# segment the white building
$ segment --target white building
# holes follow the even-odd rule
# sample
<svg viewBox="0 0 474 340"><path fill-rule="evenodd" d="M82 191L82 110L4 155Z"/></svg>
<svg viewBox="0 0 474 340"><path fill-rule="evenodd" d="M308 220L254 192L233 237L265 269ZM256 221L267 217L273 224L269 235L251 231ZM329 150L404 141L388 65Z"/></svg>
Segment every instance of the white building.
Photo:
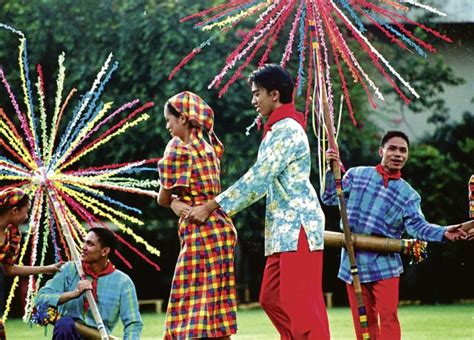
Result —
<svg viewBox="0 0 474 340"><path fill-rule="evenodd" d="M452 68L456 76L464 78L466 84L444 88L445 92L440 94L449 109L451 121L461 121L463 112L468 111L474 114L474 0L447 0L439 1L439 5L433 4L432 6L447 14L447 16L440 16L425 24L438 30L452 39L454 43L447 43L438 39L431 42L443 57L446 64ZM426 112L414 114L405 106L400 110L398 105L391 105L389 98L387 103L381 103L377 109L378 113L383 112L382 117L374 115L377 124L385 129L400 129L404 131L414 140L418 139L427 133L433 132L435 126L426 122L431 112ZM429 3L426 1L417 1L421 3ZM430 54L427 58L434 58Z"/></svg>

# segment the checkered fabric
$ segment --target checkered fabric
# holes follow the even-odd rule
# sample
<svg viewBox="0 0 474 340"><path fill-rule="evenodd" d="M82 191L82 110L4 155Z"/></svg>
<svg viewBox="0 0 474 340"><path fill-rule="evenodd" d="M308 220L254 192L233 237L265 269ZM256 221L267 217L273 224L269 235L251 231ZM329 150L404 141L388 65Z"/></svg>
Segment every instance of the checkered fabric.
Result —
<svg viewBox="0 0 474 340"><path fill-rule="evenodd" d="M351 231L358 234L381 236L399 240L404 232L420 240L442 242L446 228L427 222L421 210L421 197L404 179L390 180L387 187L384 186L384 180L374 167L355 167L350 169L345 173L342 183L346 204L348 218ZM403 271L401 256L397 253L389 253L385 254L366 251L356 251L356 260L361 283L373 282L400 276ZM338 200L333 173L329 170L326 174L326 187L321 196L322 202L328 205L338 205ZM341 260L338 277L348 283L352 283L350 263L346 250L342 247Z"/></svg>
<svg viewBox="0 0 474 340"><path fill-rule="evenodd" d="M126 274L119 270L115 270L109 274L101 276L97 278L97 306L106 330L108 334L112 334L114 328L120 320L123 326L123 340L135 340L140 339L143 325L139 310L135 286L130 277ZM81 279L73 262L67 262L38 292L35 298L35 305L38 309L41 306L49 306L56 307L62 319L65 317L69 317L90 327L98 328L90 308L86 312L84 309L85 294L61 304L59 302L61 295L65 292L73 291ZM87 275L87 279L92 280L92 277Z"/></svg>
<svg viewBox="0 0 474 340"><path fill-rule="evenodd" d="M0 209L4 210L13 207L25 196L25 192L22 190L18 188L13 187L4 190L0 192Z"/></svg>
<svg viewBox="0 0 474 340"><path fill-rule="evenodd" d="M230 219L222 210L218 209L213 212L208 221L201 225L191 224L180 218L178 232L181 243L181 249L174 274L165 324L165 339L179 339L219 337L236 333L236 298L233 255L236 242L236 232ZM177 138L172 139L167 147L163 158L158 165L161 185L166 188L176 188L180 200L194 206L205 203L216 196L220 192L219 162L213 149L204 140L201 132L197 131L191 135L191 141L187 145Z"/></svg>
<svg viewBox="0 0 474 340"><path fill-rule="evenodd" d="M1 319L0 321L0 340L6 340L6 333L3 321Z"/></svg>
<svg viewBox="0 0 474 340"><path fill-rule="evenodd" d="M208 131L209 138L218 158L221 158L224 150L223 145L213 131L214 121L214 113L212 109L204 100L194 93L187 91L183 91L170 98L168 101L178 112L184 115L196 126L203 128Z"/></svg>
<svg viewBox="0 0 474 340"><path fill-rule="evenodd" d="M19 254L20 250L21 237L21 233L18 227L14 225L10 224L5 230L6 236L5 234L5 239L2 245L0 245L0 263L11 266L15 264Z"/></svg>
<svg viewBox="0 0 474 340"><path fill-rule="evenodd" d="M164 155L158 164L158 168L160 179L160 185L167 189L171 189L176 188L178 195L183 202L192 205L197 205L202 204L215 197L221 191L219 174L220 172L220 163L214 151L204 139L202 131L198 129L194 129L190 137L190 144L185 144L179 137L174 137L168 144L165 150Z"/></svg>
<svg viewBox="0 0 474 340"><path fill-rule="evenodd" d="M20 249L21 237L21 233L18 227L14 225L10 224L5 231L5 238L4 242L0 246L0 263L11 266L15 264L19 254ZM25 192L22 190L14 187L0 191L0 210L5 210L15 206L25 195Z"/></svg>
<svg viewBox="0 0 474 340"><path fill-rule="evenodd" d="M472 175L469 182L469 214L470 218L474 218L474 175Z"/></svg>

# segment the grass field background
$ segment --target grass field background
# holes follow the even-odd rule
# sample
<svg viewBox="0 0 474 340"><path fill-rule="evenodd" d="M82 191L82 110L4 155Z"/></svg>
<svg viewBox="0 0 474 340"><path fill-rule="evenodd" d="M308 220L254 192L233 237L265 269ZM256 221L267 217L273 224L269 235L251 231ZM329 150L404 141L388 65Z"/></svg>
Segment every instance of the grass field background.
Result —
<svg viewBox="0 0 474 340"><path fill-rule="evenodd" d="M402 340L418 340L459 339L474 340L474 304L463 305L409 306L400 306L399 314L402 330ZM238 311L238 334L232 337L236 340L268 340L279 339L278 334L265 314L260 308ZM331 338L335 340L355 339L350 310L344 307L328 308L329 321L331 330ZM9 319L6 324L7 336L9 340L24 339L50 339L52 334L52 328L48 326L47 336L44 335L44 328L27 324L18 319ZM144 327L142 335L142 340L161 339L164 318L164 314L143 313ZM114 334L120 336L122 328L120 323L116 328Z"/></svg>

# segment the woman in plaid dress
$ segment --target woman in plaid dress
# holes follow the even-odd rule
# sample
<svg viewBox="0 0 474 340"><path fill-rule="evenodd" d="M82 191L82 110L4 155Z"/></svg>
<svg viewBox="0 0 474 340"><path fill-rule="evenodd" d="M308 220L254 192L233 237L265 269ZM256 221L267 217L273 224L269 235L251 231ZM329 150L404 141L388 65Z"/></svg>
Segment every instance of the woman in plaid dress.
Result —
<svg viewBox="0 0 474 340"><path fill-rule="evenodd" d="M19 225L27 221L30 204L29 198L24 191L18 188L13 187L0 191L0 262L2 265L4 273L9 276L24 276L40 274L55 274L60 268L63 263L58 263L46 266L19 266L15 264L20 251L21 233L19 229ZM0 321L0 340L6 339L5 333L2 321Z"/></svg>
<svg viewBox="0 0 474 340"><path fill-rule="evenodd" d="M233 253L236 242L236 232L231 220L222 210L218 209L202 224L188 223L186 216L192 207L203 204L212 199L220 192L220 159L224 148L213 132L213 111L200 97L193 93L185 91L170 98L165 105L164 111L167 128L172 136L158 165L160 177L160 187L158 203L163 206L170 207L179 217L178 231L181 243L181 249L174 274L165 323L165 339L213 338L229 339L231 334L236 334L236 300ZM203 136L207 135L209 142Z"/></svg>

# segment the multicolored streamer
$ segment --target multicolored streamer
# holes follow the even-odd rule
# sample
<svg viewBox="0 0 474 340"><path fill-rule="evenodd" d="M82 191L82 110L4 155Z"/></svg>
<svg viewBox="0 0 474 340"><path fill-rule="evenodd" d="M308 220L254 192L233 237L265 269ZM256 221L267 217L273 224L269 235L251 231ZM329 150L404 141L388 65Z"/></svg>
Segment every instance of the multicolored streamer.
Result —
<svg viewBox="0 0 474 340"><path fill-rule="evenodd" d="M419 98L418 92L395 69L373 44L365 34L369 25L378 30L392 43L407 52L415 52L423 57L427 57L427 52L435 52L434 47L418 38L410 31L409 27L417 27L434 36L447 42L452 42L449 38L427 27L408 18L407 14L411 6L423 9L439 15L446 15L435 8L410 0L282 0L276 1L260 0L256 1L238 0L228 2L190 15L180 20L181 22L200 18L200 23L195 24L195 29L213 32L211 37L190 52L171 72L169 78L173 78L177 72L206 47L209 47L217 35L225 33L244 18L255 17L255 26L243 37L241 42L227 57L223 67L210 83L209 88L221 88L218 96L222 96L237 79L254 58L261 54L258 65L265 63L276 41L286 31L288 35L281 59L280 64L285 67L293 55L298 69L296 74L297 96L301 96L303 86L326 86L331 116L335 115L332 100L332 84L329 60L333 60L339 77L347 107L353 123L357 123L350 100L348 81L344 68L348 69L354 82L362 85L372 106L377 107L372 98L372 92L380 101L385 100L378 87L365 70L370 67L359 62L348 42L350 38L359 44L359 49L369 57L376 69L406 103L410 102L410 97ZM321 53L321 68L314 68L314 53ZM305 113L311 108L311 95L314 91L308 88ZM316 105L317 114L315 118L320 119L320 108ZM295 44L295 36L299 32L299 42ZM292 53L293 49L297 49L297 53ZM225 81L227 74L229 79Z"/></svg>
<svg viewBox="0 0 474 340"><path fill-rule="evenodd" d="M156 197L157 181L144 178L143 173L153 171L156 179L156 168L149 165L156 164L157 158L132 162L102 165L83 169L75 169L71 167L90 152L95 151L114 138L120 136L129 129L147 120L149 116L145 111L154 105L150 102L140 105L138 98L113 110L113 103L100 103L100 97L113 73L119 66L110 53L91 87L78 101L65 128L61 129L62 117L77 90L73 88L63 100L63 95L66 70L64 52L59 56L54 103L54 111L49 115L42 67L38 64L35 86L31 85L26 40L22 33L9 26L0 23L0 27L20 36L18 65L22 89L24 108L21 108L3 71L0 67L0 80L13 108L13 113L7 113L0 108L0 148L5 151L0 158L0 181L7 184L0 189L11 186L21 187L32 199L32 205L25 242L21 249L19 264L44 265L47 251L54 251L55 260L69 260L71 252L66 244L63 229L71 234L75 242L75 247L80 248L89 226L115 227L125 235L116 234L118 240L155 269L160 269L148 255L160 256L160 252L135 232L131 226L140 226L144 224L137 216L141 215L141 211L114 198L113 193L123 192ZM43 277L29 278L24 319L29 321L33 307L33 298ZM7 318L18 281L17 277L8 296L3 321ZM131 268L131 263L117 250L116 255L127 266ZM30 255L29 260L23 259L28 248ZM36 99L32 92L36 88ZM63 224L59 223L59 215Z"/></svg>

